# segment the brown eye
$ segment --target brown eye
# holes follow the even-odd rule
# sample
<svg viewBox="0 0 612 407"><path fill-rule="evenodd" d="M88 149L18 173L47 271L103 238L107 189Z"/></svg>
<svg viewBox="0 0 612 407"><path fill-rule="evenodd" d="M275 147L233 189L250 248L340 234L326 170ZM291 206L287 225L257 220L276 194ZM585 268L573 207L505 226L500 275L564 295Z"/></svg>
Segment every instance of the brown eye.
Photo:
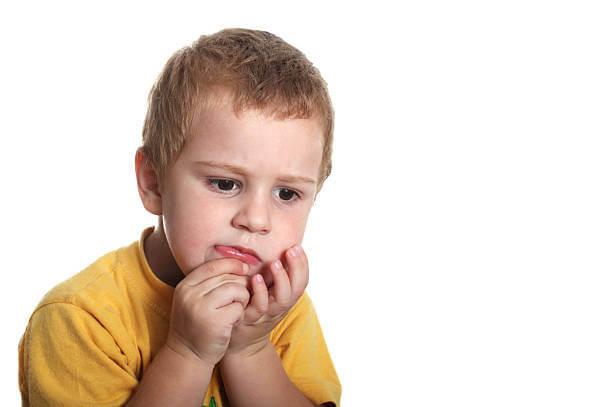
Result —
<svg viewBox="0 0 612 407"><path fill-rule="evenodd" d="M219 189L228 191L233 189L234 183L233 181L227 180L220 180L219 179L218 184Z"/></svg>
<svg viewBox="0 0 612 407"><path fill-rule="evenodd" d="M209 179L209 184L213 186L214 189L221 191L230 192L234 191L238 187L236 182L232 180L228 179Z"/></svg>
<svg viewBox="0 0 612 407"><path fill-rule="evenodd" d="M297 195L295 191L285 188L281 188L279 191L279 197L281 200L288 201L292 200L292 198L296 195Z"/></svg>

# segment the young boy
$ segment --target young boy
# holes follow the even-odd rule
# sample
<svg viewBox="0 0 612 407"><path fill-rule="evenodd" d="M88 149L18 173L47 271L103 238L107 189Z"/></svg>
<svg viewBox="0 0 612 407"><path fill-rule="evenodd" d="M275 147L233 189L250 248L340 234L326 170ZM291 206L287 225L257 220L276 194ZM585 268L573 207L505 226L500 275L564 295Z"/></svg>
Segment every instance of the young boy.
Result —
<svg viewBox="0 0 612 407"><path fill-rule="evenodd" d="M159 217L157 226L143 230L140 240L103 256L80 273L49 291L33 313L19 347L21 392L24 405L127 406L292 406L339 405L341 389L310 298L304 293L309 273L306 255L300 247L310 209L331 168L333 111L324 80L302 53L271 33L233 28L202 38L171 56L149 96L149 107L143 130L143 145L135 155L138 190L145 209Z"/></svg>

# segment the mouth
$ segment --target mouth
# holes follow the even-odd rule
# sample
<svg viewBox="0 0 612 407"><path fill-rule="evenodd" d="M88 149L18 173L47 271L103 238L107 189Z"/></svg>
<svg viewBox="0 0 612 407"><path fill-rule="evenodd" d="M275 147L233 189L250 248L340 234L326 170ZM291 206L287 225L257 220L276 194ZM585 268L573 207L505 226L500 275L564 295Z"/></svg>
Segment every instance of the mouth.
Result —
<svg viewBox="0 0 612 407"><path fill-rule="evenodd" d="M239 246L230 246L216 245L214 247L216 251L224 257L228 257L235 258L243 262L254 266L260 264L261 260L256 252L250 249Z"/></svg>

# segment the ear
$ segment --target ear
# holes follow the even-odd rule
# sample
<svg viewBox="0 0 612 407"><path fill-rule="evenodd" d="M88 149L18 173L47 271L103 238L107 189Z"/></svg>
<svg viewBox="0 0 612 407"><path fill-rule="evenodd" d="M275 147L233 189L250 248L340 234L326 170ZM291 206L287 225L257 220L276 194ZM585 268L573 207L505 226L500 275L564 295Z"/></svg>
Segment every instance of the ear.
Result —
<svg viewBox="0 0 612 407"><path fill-rule="evenodd" d="M142 201L143 205L147 211L155 215L162 215L162 208L161 189L160 189L157 175L155 171L151 166L142 146L137 151L135 157L135 166L138 189L139 194Z"/></svg>

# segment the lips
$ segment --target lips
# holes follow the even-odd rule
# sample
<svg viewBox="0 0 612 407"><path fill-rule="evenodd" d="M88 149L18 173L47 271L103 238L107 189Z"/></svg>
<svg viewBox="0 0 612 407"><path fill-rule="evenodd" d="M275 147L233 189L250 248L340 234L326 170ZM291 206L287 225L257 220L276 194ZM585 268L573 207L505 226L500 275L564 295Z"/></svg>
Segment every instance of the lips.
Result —
<svg viewBox="0 0 612 407"><path fill-rule="evenodd" d="M255 251L250 249L237 246L232 246L216 245L215 250L224 257L228 257L235 258L241 261L250 265L255 265L260 264L261 260Z"/></svg>

